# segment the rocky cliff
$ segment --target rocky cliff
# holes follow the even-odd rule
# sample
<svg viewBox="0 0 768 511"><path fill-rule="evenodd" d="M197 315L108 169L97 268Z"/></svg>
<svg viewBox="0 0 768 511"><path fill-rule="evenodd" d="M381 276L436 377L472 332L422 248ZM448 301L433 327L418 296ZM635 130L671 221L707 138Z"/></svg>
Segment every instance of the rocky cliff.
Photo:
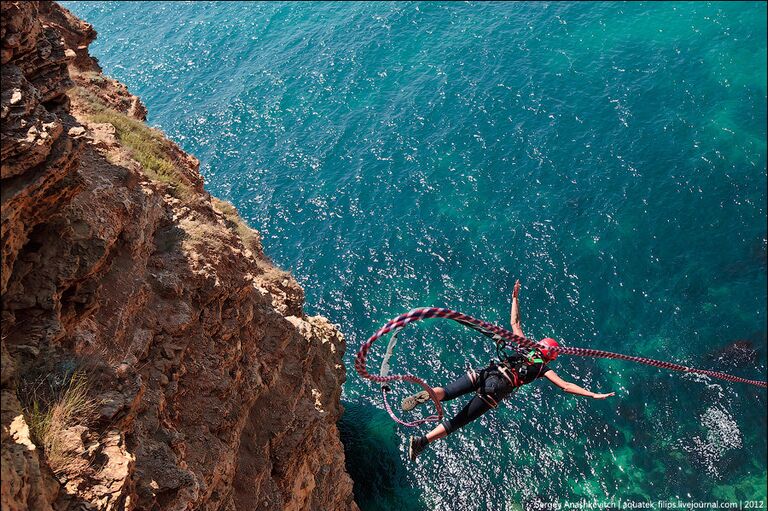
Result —
<svg viewBox="0 0 768 511"><path fill-rule="evenodd" d="M303 313L303 291L291 275L274 267L264 256L258 234L242 222L231 205L210 197L204 190L197 161L143 122L145 106L121 84L103 75L87 48L96 35L93 28L54 3L44 2L2 2L2 76L2 509L174 509L238 510L255 509L356 509L336 425L341 412L344 338L326 319Z"/></svg>

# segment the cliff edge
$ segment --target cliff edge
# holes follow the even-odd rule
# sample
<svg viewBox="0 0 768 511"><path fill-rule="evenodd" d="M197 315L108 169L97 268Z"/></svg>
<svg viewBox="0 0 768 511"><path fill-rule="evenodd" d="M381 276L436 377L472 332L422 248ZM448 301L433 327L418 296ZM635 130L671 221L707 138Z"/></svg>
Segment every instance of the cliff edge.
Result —
<svg viewBox="0 0 768 511"><path fill-rule="evenodd" d="M222 510L271 509L356 509L336 424L342 411L339 401L345 370L341 360L345 346L341 333L324 318L303 313L304 292L291 275L274 267L262 252L259 235L244 223L230 204L212 198L204 191L197 160L143 122L147 109L122 84L103 75L87 46L97 36L93 28L56 4L47 2L3 2L0 32L2 67L2 279L2 481L0 498L3 510L125 509Z"/></svg>

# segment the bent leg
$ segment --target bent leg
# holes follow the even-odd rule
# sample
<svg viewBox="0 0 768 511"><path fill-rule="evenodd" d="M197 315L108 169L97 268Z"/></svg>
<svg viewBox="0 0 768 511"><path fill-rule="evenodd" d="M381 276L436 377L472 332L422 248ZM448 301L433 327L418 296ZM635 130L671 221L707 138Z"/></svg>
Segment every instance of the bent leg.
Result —
<svg viewBox="0 0 768 511"><path fill-rule="evenodd" d="M478 418L486 412L491 409L491 406L485 401L478 396L474 396L456 416L451 419L443 421L443 426L446 432L445 436L463 427Z"/></svg>
<svg viewBox="0 0 768 511"><path fill-rule="evenodd" d="M474 370L470 370L454 381L442 388L437 388L443 390L443 396L440 401L449 401L473 391L477 389L478 375Z"/></svg>
<svg viewBox="0 0 768 511"><path fill-rule="evenodd" d="M474 370L470 370L454 381L443 387L433 387L432 389L439 401L449 401L477 389L478 375ZM427 402L429 399L429 394L425 391L420 391L405 398L401 403L401 407L403 411L410 411L420 404Z"/></svg>
<svg viewBox="0 0 768 511"><path fill-rule="evenodd" d="M488 377L483 376L480 382L483 388L484 399L479 395L475 395L456 416L449 420L445 420L425 436L417 437L411 437L410 441L409 456L413 461L432 442L448 435L475 420L492 408L491 403L496 404L513 392L514 388L496 375ZM453 399L457 392L466 393L474 389L474 384L468 376L464 376L445 388L445 400ZM470 383L470 389L466 390L468 379Z"/></svg>
<svg viewBox="0 0 768 511"><path fill-rule="evenodd" d="M438 426L428 433L425 437L428 443L444 437L478 418L490 409L490 405L476 395L455 417L449 420L445 420Z"/></svg>
<svg viewBox="0 0 768 511"><path fill-rule="evenodd" d="M485 400L476 395L464 407L455 417L449 420L445 420L430 432L423 436L410 438L409 456L411 460L415 460L419 453L426 449L430 443L446 436L476 419L492 408Z"/></svg>

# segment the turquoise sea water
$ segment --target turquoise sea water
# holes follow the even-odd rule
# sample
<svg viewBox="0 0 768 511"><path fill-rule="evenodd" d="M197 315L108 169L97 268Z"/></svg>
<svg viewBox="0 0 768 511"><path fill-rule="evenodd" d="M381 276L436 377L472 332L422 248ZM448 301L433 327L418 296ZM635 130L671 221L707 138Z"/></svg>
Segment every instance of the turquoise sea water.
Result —
<svg viewBox="0 0 768 511"><path fill-rule="evenodd" d="M766 391L619 362L561 357L554 366L560 375L590 388L618 393L606 402L567 396L542 381L522 390L514 399L433 448L415 463L406 461L404 442L410 432L389 421L376 390L351 369L356 348L385 320L419 305L447 306L505 326L514 278L520 278L523 328L530 337L553 336L568 344L630 353L729 371L746 377L766 379L766 3L434 3L63 3L95 26L100 35L91 48L106 71L142 97L149 109L149 120L199 159L211 193L234 203L249 222L261 231L268 255L295 275L307 291L307 309L339 323L348 341L342 432L358 504L364 510L541 509L546 502L618 499L699 501L766 499ZM487 342L462 327L435 320L403 332L394 370L411 370L436 385L457 376L469 362L479 368L492 354ZM754 344L756 356L719 357L718 352L739 339ZM445 407L454 414L463 403L455 401Z"/></svg>

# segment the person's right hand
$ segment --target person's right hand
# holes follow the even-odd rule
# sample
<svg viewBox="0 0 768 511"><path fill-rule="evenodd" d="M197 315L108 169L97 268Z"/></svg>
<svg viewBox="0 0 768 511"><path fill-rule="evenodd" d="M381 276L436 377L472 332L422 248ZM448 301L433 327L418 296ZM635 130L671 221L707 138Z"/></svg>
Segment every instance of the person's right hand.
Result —
<svg viewBox="0 0 768 511"><path fill-rule="evenodd" d="M513 298L517 298L519 293L520 285L520 281L518 280L516 280L513 290Z"/></svg>
<svg viewBox="0 0 768 511"><path fill-rule="evenodd" d="M605 399L608 397L614 396L615 394L615 392L611 392L611 393L600 394L596 394L592 397L595 399Z"/></svg>

